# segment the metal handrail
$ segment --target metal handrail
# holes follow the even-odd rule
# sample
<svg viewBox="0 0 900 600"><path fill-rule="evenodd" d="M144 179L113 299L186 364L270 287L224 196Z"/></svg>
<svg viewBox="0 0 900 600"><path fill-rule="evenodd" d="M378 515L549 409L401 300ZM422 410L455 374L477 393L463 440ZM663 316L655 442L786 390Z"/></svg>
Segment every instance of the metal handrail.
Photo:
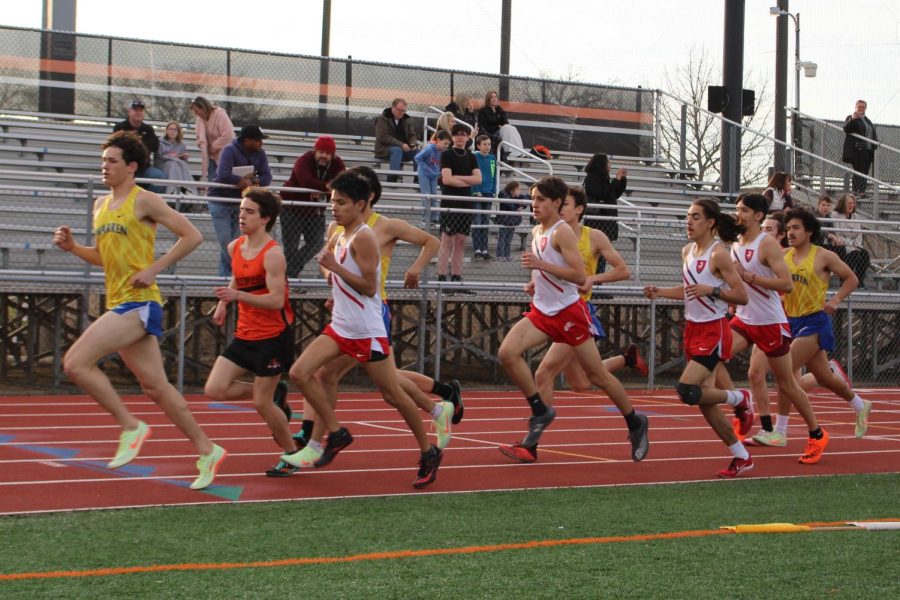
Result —
<svg viewBox="0 0 900 600"><path fill-rule="evenodd" d="M553 165L548 161L532 154L523 148L517 146L507 141L503 140L497 145L497 153L498 159L502 154L502 147L505 145L522 154L521 159L525 160L529 160L540 163L546 166L548 170L548 175L553 176ZM497 175L495 183L495 195L499 195L500 185L500 166L503 165L508 169L517 173L533 181L537 179L523 172L504 161L498 160L498 164Z"/></svg>
<svg viewBox="0 0 900 600"><path fill-rule="evenodd" d="M846 135L843 128L824 120L813 116L798 110L793 109L789 107L785 107L787 111L798 115L802 117L824 125L827 127L837 130ZM870 139L855 133L850 135L878 147L900 154L900 149L898 149L878 141Z"/></svg>

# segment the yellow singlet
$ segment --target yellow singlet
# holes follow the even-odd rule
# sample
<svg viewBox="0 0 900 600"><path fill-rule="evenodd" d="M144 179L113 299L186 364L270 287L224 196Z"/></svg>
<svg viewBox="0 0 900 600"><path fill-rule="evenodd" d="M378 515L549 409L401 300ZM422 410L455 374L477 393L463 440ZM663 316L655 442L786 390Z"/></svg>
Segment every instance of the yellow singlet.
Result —
<svg viewBox="0 0 900 600"><path fill-rule="evenodd" d="M581 234L578 241L577 248L582 257L585 270L585 274L589 277L595 274L599 257L592 252L590 237L591 228L582 225ZM581 294L581 298L587 301L591 299L592 292L590 291Z"/></svg>
<svg viewBox="0 0 900 600"><path fill-rule="evenodd" d="M110 194L104 198L93 219L94 234L96 243L103 265L107 293L106 304L107 309L111 309L124 303L154 301L162 303L160 292L155 282L149 288L133 288L129 282L132 277L149 266L154 262L154 254L156 227L139 220L134 216L135 199L142 188L135 186L120 207L113 210L108 207L114 197Z"/></svg>
<svg viewBox="0 0 900 600"><path fill-rule="evenodd" d="M391 255L381 253L381 297L383 301L387 302L386 289L386 285L387 275L391 260ZM366 223L370 228L374 229L375 224L380 217L380 214L376 212L372 212ZM340 235L344 233L344 226L337 226L333 234Z"/></svg>
<svg viewBox="0 0 900 600"><path fill-rule="evenodd" d="M785 311L788 317L800 317L815 313L823 310L825 302L825 297L828 286L828 281L824 281L815 273L814 262L818 246L812 245L806 257L799 264L795 264L793 257L795 251L792 247L784 254L793 282L793 291L783 297Z"/></svg>

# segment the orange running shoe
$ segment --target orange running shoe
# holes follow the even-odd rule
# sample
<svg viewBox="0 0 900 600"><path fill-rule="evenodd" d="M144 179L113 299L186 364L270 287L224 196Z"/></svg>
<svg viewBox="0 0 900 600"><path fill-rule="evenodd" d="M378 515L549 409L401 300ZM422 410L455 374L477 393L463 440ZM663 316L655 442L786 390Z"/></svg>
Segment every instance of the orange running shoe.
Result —
<svg viewBox="0 0 900 600"><path fill-rule="evenodd" d="M826 430L822 429L823 438L817 439L809 438L804 452L799 459L799 462L803 464L813 464L817 463L821 460L824 450L827 445L829 440L829 436Z"/></svg>

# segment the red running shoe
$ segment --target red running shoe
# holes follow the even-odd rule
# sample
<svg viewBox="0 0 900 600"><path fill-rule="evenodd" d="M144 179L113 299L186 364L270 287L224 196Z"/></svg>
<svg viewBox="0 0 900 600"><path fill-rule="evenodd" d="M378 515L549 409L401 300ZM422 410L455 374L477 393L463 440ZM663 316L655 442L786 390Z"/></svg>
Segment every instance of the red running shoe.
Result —
<svg viewBox="0 0 900 600"><path fill-rule="evenodd" d="M503 445L498 447L499 451L508 457L519 462L526 463L534 463L537 459L537 446L526 447L518 443L511 446Z"/></svg>
<svg viewBox="0 0 900 600"><path fill-rule="evenodd" d="M739 427L736 428L736 432L742 439L751 430L754 420L752 394L747 390L737 390L742 393L744 397L742 401L734 407L734 415L739 421Z"/></svg>
<svg viewBox="0 0 900 600"><path fill-rule="evenodd" d="M417 476L413 483L413 487L418 489L430 484L436 479L436 474L443 457L442 451L433 444L429 450L423 453L420 458Z"/></svg>
<svg viewBox="0 0 900 600"><path fill-rule="evenodd" d="M744 472L752 470L754 465L751 457L748 455L748 459L733 458L729 465L726 469L721 470L716 474L720 478L734 478Z"/></svg>
<svg viewBox="0 0 900 600"><path fill-rule="evenodd" d="M649 369L647 364L640 354L639 346L631 342L626 348L623 355L632 357L635 365L634 368L643 376L649 376Z"/></svg>

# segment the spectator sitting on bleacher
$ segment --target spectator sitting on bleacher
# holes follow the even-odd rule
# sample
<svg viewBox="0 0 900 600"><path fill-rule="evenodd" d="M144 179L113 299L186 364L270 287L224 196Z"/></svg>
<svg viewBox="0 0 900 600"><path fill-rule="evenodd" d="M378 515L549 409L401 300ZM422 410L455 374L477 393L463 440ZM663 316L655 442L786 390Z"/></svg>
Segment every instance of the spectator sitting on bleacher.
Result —
<svg viewBox="0 0 900 600"><path fill-rule="evenodd" d="M439 194L438 183L441 173L441 155L449 146L451 137L449 132L438 128L433 135L431 140L422 151L416 154L415 159L418 169L419 185L422 196L423 219L425 208L434 208L438 202L433 196ZM439 222L439 213L431 212L431 220L434 224Z"/></svg>
<svg viewBox="0 0 900 600"><path fill-rule="evenodd" d="M827 228L832 228L831 214L833 209L833 201L829 196L823 195L818 200L816 207L815 215L818 219L822 229ZM813 242L823 247L836 253L843 261L847 251L841 246L836 245L837 237L835 233L822 231L820 230L818 241L814 240Z"/></svg>
<svg viewBox="0 0 900 600"><path fill-rule="evenodd" d="M461 95L457 95L456 101L452 101L445 107L445 111L451 112L456 118L469 124L477 132L477 115L474 109L474 104L472 99L466 96Z"/></svg>
<svg viewBox="0 0 900 600"><path fill-rule="evenodd" d="M447 111L442 114L438 119L435 126L435 131L445 131L450 136L453 125L457 122L457 118L453 112ZM466 143L466 149L472 151L476 134L477 126L469 130L469 138Z"/></svg>
<svg viewBox="0 0 900 600"><path fill-rule="evenodd" d="M498 261L511 261L511 243L515 227L521 224L522 220L520 213L523 209L521 204L517 204L501 202L498 209L504 214L495 215L495 221L499 227L496 253ZM499 192L498 198L507 199L530 200L529 196L521 192L521 185L518 181L512 180L505 185L504 189Z"/></svg>
<svg viewBox="0 0 900 600"><path fill-rule="evenodd" d="M791 196L792 186L792 179L789 174L782 172L775 172L768 182L768 187L763 193L769 202L769 213L777 211L786 210L793 207L793 201Z"/></svg>
<svg viewBox="0 0 900 600"><path fill-rule="evenodd" d="M172 121L167 124L165 134L159 143L159 149L156 154L155 165L163 171L166 179L174 180L189 181L193 180L187 161L188 157L186 146L183 142L183 130L179 123ZM179 192L179 188L188 190L195 194L197 189L174 185L165 186L165 193L175 194Z"/></svg>
<svg viewBox="0 0 900 600"><path fill-rule="evenodd" d="M315 193L282 191L281 196L285 200L323 203L323 208L313 207L283 205L281 215L282 244L287 261L287 272L289 277L298 277L307 262L317 254L324 244L325 224L324 204L328 200L327 185L334 177L346 170L344 162L336 154L336 143L331 136L321 136L315 142L314 149L305 153L296 160L289 178L285 183L285 187L308 188L320 191ZM303 238L303 247L299 246L301 234Z"/></svg>
<svg viewBox="0 0 900 600"><path fill-rule="evenodd" d="M490 91L485 94L484 106L477 112L477 121L480 133L489 135L491 139L493 148L496 148L500 140L499 132L501 127L508 124L508 119L504 110L499 104L498 95L496 91Z"/></svg>
<svg viewBox="0 0 900 600"><path fill-rule="evenodd" d="M198 95L189 105L196 118L196 134L197 144L201 151L201 180L210 181L215 179L217 167L221 151L234 140L234 126L226 111L220 107L214 106L208 99Z"/></svg>
<svg viewBox="0 0 900 600"><path fill-rule="evenodd" d="M145 105L142 100L135 98L129 105L127 111L127 118L114 126L113 132L122 131L136 131L140 137L143 144L150 154L151 162L136 174L137 178L165 179L165 173L157 167L152 166L154 154L159 150L159 140L152 126L144 123L145 111ZM157 193L162 193L162 186L144 185L148 190Z"/></svg>
<svg viewBox="0 0 900 600"><path fill-rule="evenodd" d="M859 280L859 288L865 288L864 279L870 263L870 256L868 252L863 246L863 237L861 225L853 220L856 210L856 197L852 194L845 194L838 202L832 215L835 228L851 231L840 231L834 232L834 241L835 245L844 249L845 254L841 257L847 265L851 267Z"/></svg>
<svg viewBox="0 0 900 600"><path fill-rule="evenodd" d="M266 187L272 183L272 176L265 151L261 148L266 137L258 125L247 125L241 129L238 137L222 150L214 183L229 184L234 188L213 188L208 192L209 196L240 199L242 190L251 185ZM227 251L228 244L241 235L238 225L239 202L219 202L210 200L208 203L213 225L220 247L219 276L231 276L231 259ZM252 167L252 172L242 175L233 172L236 167Z"/></svg>
<svg viewBox="0 0 900 600"><path fill-rule="evenodd" d="M476 159L465 147L465 143L468 138L468 128L459 122L453 126L452 133L453 146L441 155L441 195L458 197L458 199L442 199L440 207L452 209L471 209L473 204L471 198L473 186L479 186L482 180ZM441 214L441 245L439 250L437 270L439 281L446 281L448 262L450 262L451 281L461 282L461 272L464 258L466 237L470 234L473 214L469 212L448 211Z"/></svg>
<svg viewBox="0 0 900 600"><path fill-rule="evenodd" d="M419 143L411 118L407 114L407 102L401 98L394 98L391 107L387 108L375 119L375 145L374 154L376 158L389 159L389 169L396 172L402 168L402 162L413 162ZM387 182L396 182L400 178L396 175L387 175Z"/></svg>
<svg viewBox="0 0 900 600"><path fill-rule="evenodd" d="M473 188L473 196L489 199L475 202L472 208L486 212L474 214L473 224L475 227L472 234L474 253L474 260L488 261L493 259L488 252L488 229L490 221L490 216L487 211L492 209L496 183L496 158L491 152L491 141L489 136L482 134L476 138L476 149L475 156L481 175L481 184Z"/></svg>
<svg viewBox="0 0 900 600"><path fill-rule="evenodd" d="M585 216L593 216L614 217L608 220L584 219L584 224L605 234L612 241L616 241L618 237L617 208L605 208L601 206L615 206L619 197L627 190L627 170L623 167L618 169L615 179L610 177L610 164L608 156L602 153L598 153L593 155L585 167L584 188L587 196L588 208ZM597 274L605 272L606 260L601 256L597 265Z"/></svg>

